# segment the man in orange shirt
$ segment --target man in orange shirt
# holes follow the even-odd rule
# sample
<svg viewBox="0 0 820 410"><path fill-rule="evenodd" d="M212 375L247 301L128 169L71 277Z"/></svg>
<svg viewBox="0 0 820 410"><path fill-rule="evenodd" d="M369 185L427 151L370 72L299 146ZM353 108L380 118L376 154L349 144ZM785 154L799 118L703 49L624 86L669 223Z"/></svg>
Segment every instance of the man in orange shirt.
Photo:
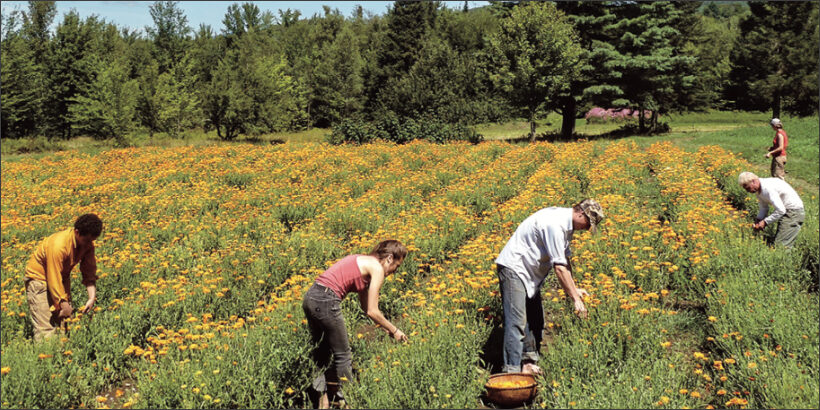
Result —
<svg viewBox="0 0 820 410"><path fill-rule="evenodd" d="M83 279L82 283L87 287L88 301L80 311L87 311L92 308L96 300L96 263L94 242L100 235L103 227L100 218L94 214L84 214L75 221L74 227L53 234L42 241L37 247L26 267L25 284L34 332L35 342L53 336L63 320L71 316L73 309L71 302L70 274L74 266L79 263Z"/></svg>

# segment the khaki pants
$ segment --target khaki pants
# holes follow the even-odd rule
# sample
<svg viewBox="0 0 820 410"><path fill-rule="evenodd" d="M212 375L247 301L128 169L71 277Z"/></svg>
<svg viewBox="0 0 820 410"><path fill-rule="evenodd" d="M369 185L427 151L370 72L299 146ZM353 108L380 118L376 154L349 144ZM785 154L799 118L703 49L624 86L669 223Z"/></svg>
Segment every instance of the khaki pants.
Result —
<svg viewBox="0 0 820 410"><path fill-rule="evenodd" d="M772 158L771 169L771 173L772 177L776 177L784 180L785 174L786 155L782 156L777 156Z"/></svg>
<svg viewBox="0 0 820 410"><path fill-rule="evenodd" d="M54 336L61 325L62 320L58 316L59 311L51 312L50 309L47 286L44 281L26 278L26 291L30 312L30 316L33 327L35 341L39 341Z"/></svg>
<svg viewBox="0 0 820 410"><path fill-rule="evenodd" d="M805 214L804 209L793 209L791 210L787 210L786 213L779 221L774 242L775 245L782 245L787 248L791 248L796 240L805 218Z"/></svg>

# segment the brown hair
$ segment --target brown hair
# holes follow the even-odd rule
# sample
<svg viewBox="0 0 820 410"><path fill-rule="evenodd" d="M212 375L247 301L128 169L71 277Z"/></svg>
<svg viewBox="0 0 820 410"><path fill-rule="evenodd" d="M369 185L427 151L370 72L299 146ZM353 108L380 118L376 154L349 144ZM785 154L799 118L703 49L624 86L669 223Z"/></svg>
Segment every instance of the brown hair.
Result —
<svg viewBox="0 0 820 410"><path fill-rule="evenodd" d="M391 254L395 260L403 260L406 256L408 252L407 248L400 241L394 240L385 240L376 245L370 254L380 260L387 258Z"/></svg>

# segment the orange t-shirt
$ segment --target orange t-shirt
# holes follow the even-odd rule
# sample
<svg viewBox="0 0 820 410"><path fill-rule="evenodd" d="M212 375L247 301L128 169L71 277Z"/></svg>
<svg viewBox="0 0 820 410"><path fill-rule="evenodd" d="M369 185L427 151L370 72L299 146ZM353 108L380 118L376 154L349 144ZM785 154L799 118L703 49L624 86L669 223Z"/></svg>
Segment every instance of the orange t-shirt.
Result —
<svg viewBox="0 0 820 410"><path fill-rule="evenodd" d="M74 266L80 263L80 268L83 278L82 283L88 285L96 282L96 262L94 245L82 250L77 248L73 227L51 235L45 239L38 245L27 264L25 277L46 282L51 304L58 310L61 301L70 301L70 274Z"/></svg>

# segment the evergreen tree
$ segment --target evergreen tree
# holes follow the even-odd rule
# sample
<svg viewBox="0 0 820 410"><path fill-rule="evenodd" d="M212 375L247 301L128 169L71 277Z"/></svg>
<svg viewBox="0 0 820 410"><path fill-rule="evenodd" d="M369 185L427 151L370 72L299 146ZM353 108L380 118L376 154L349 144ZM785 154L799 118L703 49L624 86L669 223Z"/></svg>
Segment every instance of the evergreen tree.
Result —
<svg viewBox="0 0 820 410"><path fill-rule="evenodd" d="M378 47L375 64L371 68L370 75L373 77L368 79L368 105L373 112L384 105L383 99L388 98L394 91L394 87L410 69L419 57L422 46L435 23L437 12L440 6L440 2L395 1L385 17L386 25L383 35L378 40Z"/></svg>
<svg viewBox="0 0 820 410"><path fill-rule="evenodd" d="M666 2L637 2L618 4L611 9L616 18L613 22L604 28L612 39L610 43L597 43L601 48L601 52L610 55L604 66L612 72L609 81L620 90L620 97L611 102L615 106L636 107L642 112L647 109L653 111L649 129L654 130L657 124L657 114L676 108L678 94L686 92L694 86L694 77L691 69L696 59L675 49L674 39L681 34L675 27L675 23L680 17L681 12L674 4ZM643 113L639 117L640 130L645 131L646 127Z"/></svg>
<svg viewBox="0 0 820 410"><path fill-rule="evenodd" d="M42 102L39 85L41 78L40 70L35 61L34 52L21 31L20 23L21 19L20 13L14 12L3 17L3 36L0 42L0 58L3 62L0 66L0 98L2 102L0 106L0 127L0 134L4 138L19 138L35 134L38 129L38 124L41 120Z"/></svg>
<svg viewBox="0 0 820 410"><path fill-rule="evenodd" d="M505 92L513 105L522 109L530 123L530 142L535 140L536 124L535 120L539 111L552 109L559 104L559 96L567 91L569 84L577 74L577 66L582 52L569 21L552 3L540 3L534 2L520 5L514 8L510 16L502 21L500 30L489 38L492 63L497 69L492 79Z"/></svg>
<svg viewBox="0 0 820 410"><path fill-rule="evenodd" d="M816 114L818 109L818 89L817 83L818 61L818 2L784 2L758 3L749 3L750 13L740 22L740 34L731 55L732 69L730 76L732 84L727 91L727 98L735 101L735 106L742 109L771 110L774 117L779 117L783 108L789 112L800 115Z"/></svg>
<svg viewBox="0 0 820 410"><path fill-rule="evenodd" d="M99 45L103 43L102 36L104 29L104 23L94 15L82 21L76 11L70 11L63 16L63 20L56 28L53 48L49 56L48 72L50 93L46 106L48 119L47 123L49 135L59 135L65 138L72 136L73 129L69 116L70 106L75 104L76 98L80 93L90 89L90 85L98 68L95 64L99 64L101 58L91 59Z"/></svg>
<svg viewBox="0 0 820 410"><path fill-rule="evenodd" d="M608 104L603 101L612 100L621 91L618 87L608 83L616 75L606 68L608 61L614 56L600 45L613 42L604 29L616 19L608 4L593 2L560 2L555 5L565 13L572 24L581 48L577 74L571 81L567 91L561 94L555 111L562 115L561 133L563 138L569 139L573 134L579 107L591 108L593 104Z"/></svg>
<svg viewBox="0 0 820 410"><path fill-rule="evenodd" d="M362 75L363 62L359 50L358 40L350 27L344 27L332 43L326 45L321 53L323 57L319 62L315 71L315 83L312 107L312 123L318 126L323 127L337 123L343 119L359 112L363 106L363 91L364 87Z"/></svg>

